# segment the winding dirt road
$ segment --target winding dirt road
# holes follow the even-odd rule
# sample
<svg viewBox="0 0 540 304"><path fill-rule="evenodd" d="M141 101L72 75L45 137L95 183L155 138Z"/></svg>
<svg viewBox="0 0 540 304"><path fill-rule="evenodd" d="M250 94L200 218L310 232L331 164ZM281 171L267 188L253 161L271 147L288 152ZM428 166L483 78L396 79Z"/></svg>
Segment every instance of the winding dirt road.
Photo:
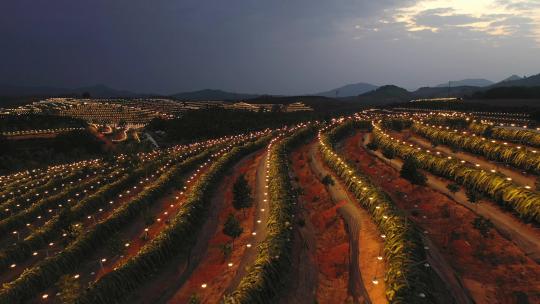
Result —
<svg viewBox="0 0 540 304"><path fill-rule="evenodd" d="M338 211L347 224L350 240L349 291L352 296L355 303L371 303L371 301L361 274L359 259L360 251L360 246L359 242L360 236L361 223L369 220L366 216L366 214L362 214L356 205L351 200L348 196L347 192L336 178L334 177L334 185L327 185L328 191L334 202L342 204ZM327 175L334 175L330 171L325 168L317 154L318 152L318 146L312 143L309 151L310 165L314 173L321 179Z"/></svg>
<svg viewBox="0 0 540 304"><path fill-rule="evenodd" d="M252 247L245 253L239 266L236 274L231 283L227 289L226 294L233 292L247 272L250 265L254 263L258 252L256 248L263 241L264 241L267 235L267 229L266 225L270 212L270 205L265 193L267 193L267 168L268 154L266 151L261 158L257 167L256 180L255 195L254 197L256 210L253 223L253 231L257 232L256 236L252 236L252 242L251 240Z"/></svg>

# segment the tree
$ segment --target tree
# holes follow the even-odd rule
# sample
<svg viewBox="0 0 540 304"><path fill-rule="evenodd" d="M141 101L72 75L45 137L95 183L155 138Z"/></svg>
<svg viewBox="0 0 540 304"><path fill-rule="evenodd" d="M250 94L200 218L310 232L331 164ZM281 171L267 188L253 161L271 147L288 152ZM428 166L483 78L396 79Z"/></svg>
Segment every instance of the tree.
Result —
<svg viewBox="0 0 540 304"><path fill-rule="evenodd" d="M273 104L275 105L272 105L271 110L272 113L277 113L281 112L281 106L277 104Z"/></svg>
<svg viewBox="0 0 540 304"><path fill-rule="evenodd" d="M236 218L232 213L230 213L224 225L223 229L223 233L228 236L232 238L233 244L234 247L234 240L238 237L243 233L243 229L240 225L239 221Z"/></svg>
<svg viewBox="0 0 540 304"><path fill-rule="evenodd" d="M71 303L75 303L79 297L81 293L81 287L78 279L74 278L74 276L70 275L63 275L59 280L56 285L60 293L59 298L61 303L65 303L69 304Z"/></svg>
<svg viewBox="0 0 540 304"><path fill-rule="evenodd" d="M492 222L490 220L480 216L474 219L472 223L473 227L479 231L484 238L490 237L490 231L494 226Z"/></svg>
<svg viewBox="0 0 540 304"><path fill-rule="evenodd" d="M335 183L332 177L328 174L321 180L321 183L326 186L333 186Z"/></svg>
<svg viewBox="0 0 540 304"><path fill-rule="evenodd" d="M383 156L388 159L392 159L395 158L395 151L392 149L385 147L382 151Z"/></svg>
<svg viewBox="0 0 540 304"><path fill-rule="evenodd" d="M452 193L454 194L460 190L460 186L459 185L455 183L452 183L447 185L447 189Z"/></svg>
<svg viewBox="0 0 540 304"><path fill-rule="evenodd" d="M419 171L417 161L411 157L406 157L400 171L400 176L410 181L411 183L419 185L425 185L427 180L426 176L421 172Z"/></svg>
<svg viewBox="0 0 540 304"><path fill-rule="evenodd" d="M481 196L476 190L467 188L466 190L466 194L467 198L468 199L470 203L474 203L478 202L478 201L481 197Z"/></svg>
<svg viewBox="0 0 540 304"><path fill-rule="evenodd" d="M376 151L378 148L378 146L376 142L372 141L371 142L366 145L366 146L369 150Z"/></svg>
<svg viewBox="0 0 540 304"><path fill-rule="evenodd" d="M253 199L251 195L251 189L244 174L241 174L237 179L233 186L233 205L236 210L243 210L245 218L245 209L249 208L253 206Z"/></svg>
<svg viewBox="0 0 540 304"><path fill-rule="evenodd" d="M220 244L219 247L224 257L224 260L228 259L230 256L232 252L232 248L231 244L227 243L223 244Z"/></svg>
<svg viewBox="0 0 540 304"><path fill-rule="evenodd" d="M188 301L188 304L199 304L201 303L201 299L200 298L197 294L192 294Z"/></svg>

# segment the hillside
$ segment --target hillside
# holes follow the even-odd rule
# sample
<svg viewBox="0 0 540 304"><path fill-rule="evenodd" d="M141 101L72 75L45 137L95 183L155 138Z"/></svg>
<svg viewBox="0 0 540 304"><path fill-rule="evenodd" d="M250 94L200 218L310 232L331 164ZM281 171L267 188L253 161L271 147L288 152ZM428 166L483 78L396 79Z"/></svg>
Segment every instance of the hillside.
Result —
<svg viewBox="0 0 540 304"><path fill-rule="evenodd" d="M472 98L485 99L540 99L540 86L528 87L512 86L510 87L497 87L484 91L473 94Z"/></svg>
<svg viewBox="0 0 540 304"><path fill-rule="evenodd" d="M494 82L486 79L465 79L461 80L455 81L450 81L447 83L443 83L436 86L437 87L457 87L468 86L483 87L488 86L494 84Z"/></svg>
<svg viewBox="0 0 540 304"><path fill-rule="evenodd" d="M357 83L355 84L351 84L327 91L318 93L313 95L335 98L338 97L348 97L357 96L375 89L379 87L368 83Z"/></svg>
<svg viewBox="0 0 540 304"><path fill-rule="evenodd" d="M523 78L514 74L514 75L508 77L501 81L502 82L514 81L523 79Z"/></svg>
<svg viewBox="0 0 540 304"><path fill-rule="evenodd" d="M515 80L506 81L502 81L491 86L489 87L507 87L511 86L526 87L531 87L540 86L540 74L539 74L528 77L516 79L516 78L511 76L510 78Z"/></svg>
<svg viewBox="0 0 540 304"><path fill-rule="evenodd" d="M209 89L205 89L203 90L188 92L177 93L169 96L181 100L201 101L218 100L226 100L235 101L249 99L256 97L260 95L252 94L236 93L219 90Z"/></svg>
<svg viewBox="0 0 540 304"><path fill-rule="evenodd" d="M413 94L405 89L394 85L386 85L380 87L375 90L368 92L358 96L345 99L351 101L360 102L365 105L382 105L401 102L405 102L415 98Z"/></svg>
<svg viewBox="0 0 540 304"><path fill-rule="evenodd" d="M288 104L296 102L301 102L312 107L315 111L320 112L324 112L331 113L347 111L352 110L357 110L362 107L357 103L353 103L347 100L343 99L336 99L327 97L319 96L277 96L263 95L256 98L246 101L250 103L261 104Z"/></svg>
<svg viewBox="0 0 540 304"><path fill-rule="evenodd" d="M476 92L483 90L484 89L480 87L470 86L461 86L457 87L422 87L412 93L419 98L428 98L449 97L447 96L456 97L460 97L469 96Z"/></svg>

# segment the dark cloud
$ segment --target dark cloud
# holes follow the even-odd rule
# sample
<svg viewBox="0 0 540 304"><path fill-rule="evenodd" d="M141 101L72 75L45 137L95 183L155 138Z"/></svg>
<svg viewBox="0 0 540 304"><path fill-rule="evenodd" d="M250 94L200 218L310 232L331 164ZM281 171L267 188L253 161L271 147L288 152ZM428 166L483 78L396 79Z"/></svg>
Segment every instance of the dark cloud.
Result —
<svg viewBox="0 0 540 304"><path fill-rule="evenodd" d="M406 24L392 20L391 12L396 8L410 5L416 1L304 0L277 0L273 1L251 0L155 0L92 0L18 0L0 2L0 34L6 42L0 49L0 83L36 85L79 86L100 83L136 91L169 93L210 87L249 92L288 93L313 92L356 81L403 84L410 87L425 84L426 78L446 79L443 62L432 72L416 68L440 56L421 49L433 42L450 49L463 46L465 42L454 39L441 42L441 37L458 33L453 30L438 36L433 33L407 31ZM416 22L438 26L451 26L470 20L466 15L449 18L436 16L449 11L443 8L418 17ZM464 53L459 56L479 56L467 40L469 54ZM499 55L493 54L491 59L500 64ZM475 33L474 39L486 38L480 33ZM392 72L397 64L403 72ZM480 71L485 67L478 63L476 70ZM526 41L519 41L519 45L527 47ZM494 72L486 72L480 76L487 77ZM531 54L520 60L532 60ZM394 55L405 52L408 57ZM460 31L461 36L473 35ZM514 73L533 73L528 70ZM510 23L519 21L507 19Z"/></svg>

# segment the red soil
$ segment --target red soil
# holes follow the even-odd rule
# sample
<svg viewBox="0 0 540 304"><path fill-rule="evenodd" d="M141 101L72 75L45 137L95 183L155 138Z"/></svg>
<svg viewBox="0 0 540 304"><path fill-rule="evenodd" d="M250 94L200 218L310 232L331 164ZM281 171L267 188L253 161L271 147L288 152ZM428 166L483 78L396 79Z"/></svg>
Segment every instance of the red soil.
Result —
<svg viewBox="0 0 540 304"><path fill-rule="evenodd" d="M218 303L237 272L240 261L246 250L256 250L253 248L249 249L245 246L251 238L251 234L254 230L253 224L255 211L253 207L246 210L245 215L243 211L236 211L232 204L233 196L232 191L233 185L236 180L241 174L245 174L248 183L253 190L256 186L256 170L260 160L261 154L253 156L222 181L225 190L223 194L224 198L222 209L219 214L217 229L210 241L206 252L198 266L180 289L176 291L173 297L168 300L169 303L187 303L190 297L194 295L198 296L202 303ZM241 236L235 240L231 255L227 259L223 254L220 246L232 242L231 238L222 233L222 229L227 217L231 213L235 214L244 230ZM233 266L228 266L230 262ZM204 289L202 284L206 284Z"/></svg>
<svg viewBox="0 0 540 304"><path fill-rule="evenodd" d="M470 291L476 303L517 303L518 299L524 297L528 298L529 303L540 303L540 266L524 254L517 246L500 235L495 229L491 229L488 237L483 237L478 230L473 227L472 223L476 216L474 212L456 203L448 197L428 187L413 185L406 180L399 177L398 172L375 157L368 154L365 149L360 148L358 144L362 134L358 134L346 140L342 149L349 160L356 161L358 167L376 183L388 192L398 207L411 214L410 218L419 224L423 229L427 230L429 237L441 251L456 273L462 277L466 288Z"/></svg>
<svg viewBox="0 0 540 304"><path fill-rule="evenodd" d="M344 223L336 211L341 205L335 205L325 187L314 174L307 163L309 146L306 145L292 153L293 170L298 179L298 183L303 188L303 193L300 198L301 208L307 213L306 220L311 222L316 238L315 263L318 267L318 284L316 292L317 303L344 303L348 296L349 242Z"/></svg>

